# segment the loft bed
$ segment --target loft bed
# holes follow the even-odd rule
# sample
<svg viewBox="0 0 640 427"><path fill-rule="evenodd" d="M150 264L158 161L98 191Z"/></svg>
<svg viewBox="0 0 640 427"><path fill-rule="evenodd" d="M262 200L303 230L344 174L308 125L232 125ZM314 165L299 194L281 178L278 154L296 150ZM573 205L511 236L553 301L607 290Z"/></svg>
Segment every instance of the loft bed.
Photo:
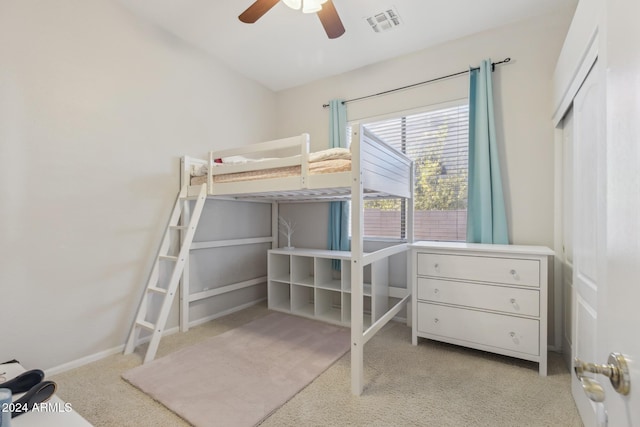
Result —
<svg viewBox="0 0 640 427"><path fill-rule="evenodd" d="M413 162L403 154L388 145L362 126L352 127L351 149L331 149L316 153L309 153L309 138L308 134L230 149L210 152L207 160L188 157L182 159L182 179L188 196L195 196L206 187L207 197L244 201L272 203L272 249L278 248L278 202L351 201L351 222L352 236L350 252L335 252L337 258L350 263L350 280L351 376L352 394L359 395L363 392L364 344L406 305L410 297L409 286L396 304L383 313L378 312L370 322L364 323L364 271L367 266L406 251L409 244L403 243L370 253L364 253L363 242L364 227L363 214L363 200L375 198L402 198L407 200L408 212L407 230L410 244L413 238ZM183 278L183 292L188 292L188 278Z"/></svg>

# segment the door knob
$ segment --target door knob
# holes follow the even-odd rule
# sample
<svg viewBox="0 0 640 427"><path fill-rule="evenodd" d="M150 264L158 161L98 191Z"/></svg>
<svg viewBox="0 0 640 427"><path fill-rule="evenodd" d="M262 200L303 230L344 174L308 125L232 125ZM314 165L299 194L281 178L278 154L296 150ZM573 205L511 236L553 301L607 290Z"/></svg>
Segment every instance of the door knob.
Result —
<svg viewBox="0 0 640 427"><path fill-rule="evenodd" d="M596 381L590 378L584 376L579 378L582 386L583 390L589 399L595 402L603 402L605 399L605 395L603 387Z"/></svg>
<svg viewBox="0 0 640 427"><path fill-rule="evenodd" d="M628 395L630 391L630 376L626 360L622 354L618 353L611 353L608 358L608 362L606 365L584 362L577 357L574 362L574 372L581 383L585 392L590 399L596 402L601 402L605 400L604 391L598 382L584 375L586 372L603 375L609 378L614 389L619 393L623 395Z"/></svg>

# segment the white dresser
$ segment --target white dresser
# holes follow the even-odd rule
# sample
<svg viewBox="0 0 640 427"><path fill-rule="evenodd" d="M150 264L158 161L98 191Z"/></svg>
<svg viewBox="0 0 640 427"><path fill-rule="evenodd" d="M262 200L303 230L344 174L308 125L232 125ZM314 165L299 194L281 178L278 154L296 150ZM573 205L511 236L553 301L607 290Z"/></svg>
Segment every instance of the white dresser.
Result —
<svg viewBox="0 0 640 427"><path fill-rule="evenodd" d="M412 293L412 344L417 345L418 337L422 337L538 362L540 376L547 376L547 293L550 271L550 258L555 253L547 247L533 246L477 244L446 242L425 242L411 244Z"/></svg>

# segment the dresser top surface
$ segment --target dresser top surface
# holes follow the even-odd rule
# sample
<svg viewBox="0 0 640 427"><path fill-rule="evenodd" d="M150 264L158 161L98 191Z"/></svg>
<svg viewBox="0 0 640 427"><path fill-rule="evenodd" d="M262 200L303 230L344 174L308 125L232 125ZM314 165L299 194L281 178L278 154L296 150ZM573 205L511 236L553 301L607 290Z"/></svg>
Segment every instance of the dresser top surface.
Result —
<svg viewBox="0 0 640 427"><path fill-rule="evenodd" d="M486 244L458 242L421 241L409 245L410 248L420 250L440 250L467 251L517 254L540 255L553 256L555 252L547 247L543 246Z"/></svg>

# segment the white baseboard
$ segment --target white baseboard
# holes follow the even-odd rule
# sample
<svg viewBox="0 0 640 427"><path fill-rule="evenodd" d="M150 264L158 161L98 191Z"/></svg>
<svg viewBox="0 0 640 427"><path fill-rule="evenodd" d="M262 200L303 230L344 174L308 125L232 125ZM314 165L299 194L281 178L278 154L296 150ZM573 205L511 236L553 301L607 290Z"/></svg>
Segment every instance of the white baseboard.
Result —
<svg viewBox="0 0 640 427"><path fill-rule="evenodd" d="M123 344L116 347L106 350L87 356L77 359L67 363L50 368L45 370L45 377L62 373L105 358L114 354L121 353L124 349L124 344Z"/></svg>
<svg viewBox="0 0 640 427"><path fill-rule="evenodd" d="M189 327L194 327L233 313L247 308L260 303L266 301L266 297L261 299L252 301L253 302L246 303L236 307L208 316L189 322Z"/></svg>
<svg viewBox="0 0 640 427"><path fill-rule="evenodd" d="M125 343L113 348L102 351L45 370L45 376L50 376L62 373L85 365L124 351ZM267 298L262 298L221 312L219 313L189 322L189 327L194 327L218 318L244 309L262 302ZM163 337L179 332L180 328L176 326L163 331ZM139 345L150 341L151 335L139 340Z"/></svg>

